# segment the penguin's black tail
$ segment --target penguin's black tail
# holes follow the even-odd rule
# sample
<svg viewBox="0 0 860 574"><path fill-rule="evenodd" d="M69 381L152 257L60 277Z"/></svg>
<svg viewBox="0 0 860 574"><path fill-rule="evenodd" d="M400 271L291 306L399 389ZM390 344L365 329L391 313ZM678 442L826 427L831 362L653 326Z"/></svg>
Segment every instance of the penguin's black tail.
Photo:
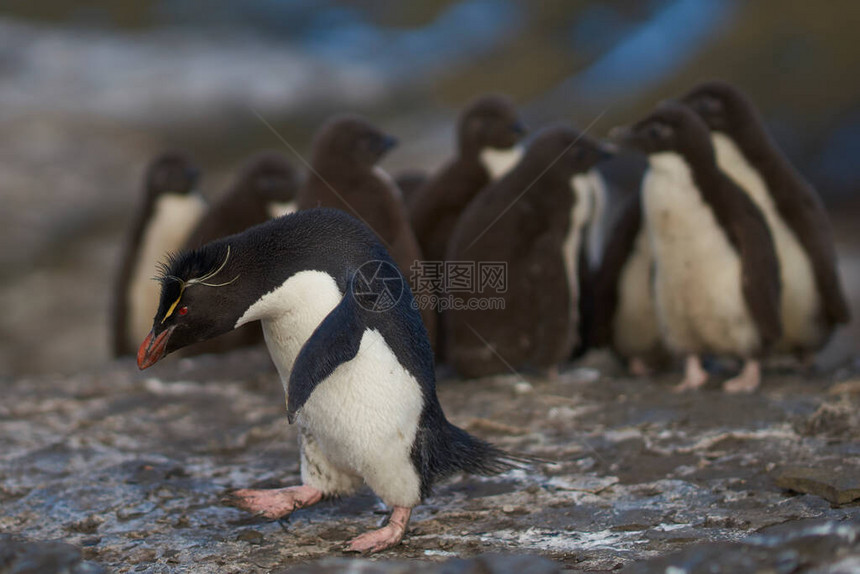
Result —
<svg viewBox="0 0 860 574"><path fill-rule="evenodd" d="M537 459L511 454L491 444L473 436L464 430L448 422L448 438L451 449L452 461L459 471L484 476L490 476L506 472L510 470L526 468L541 461Z"/></svg>
<svg viewBox="0 0 860 574"><path fill-rule="evenodd" d="M551 462L535 458L511 454L469 434L464 430L443 419L435 424L421 425L413 447L412 458L422 478L422 497L427 497L433 484L460 472L484 476L496 475L515 469L524 469L540 463Z"/></svg>

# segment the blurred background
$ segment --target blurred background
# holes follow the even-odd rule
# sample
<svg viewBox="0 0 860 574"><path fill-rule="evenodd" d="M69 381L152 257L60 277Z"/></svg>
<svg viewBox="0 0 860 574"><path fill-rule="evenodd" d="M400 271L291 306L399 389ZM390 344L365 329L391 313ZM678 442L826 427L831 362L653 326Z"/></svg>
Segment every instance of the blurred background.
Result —
<svg viewBox="0 0 860 574"><path fill-rule="evenodd" d="M314 130L327 115L345 110L362 113L399 138L402 144L385 160L385 168L436 167L453 152L452 124L458 109L473 97L491 91L507 92L520 104L531 128L564 120L601 137L614 125L634 121L662 99L679 95L700 80L718 77L737 83L754 98L779 144L823 196L833 216L844 279L857 317L860 280L860 64L860 6L853 0L811 3L806 0L668 0L616 1L414 0L409 2L312 0L127 0L121 3L104 0L4 0L0 14L0 377L81 370L108 360L108 313L121 245L141 193L141 174L151 156L167 147L188 148L203 168L202 192L212 198L221 193L239 162L253 152L267 147L290 153L262 120L266 121L302 155ZM822 358L829 367L847 364L858 351L857 322L837 336Z"/></svg>

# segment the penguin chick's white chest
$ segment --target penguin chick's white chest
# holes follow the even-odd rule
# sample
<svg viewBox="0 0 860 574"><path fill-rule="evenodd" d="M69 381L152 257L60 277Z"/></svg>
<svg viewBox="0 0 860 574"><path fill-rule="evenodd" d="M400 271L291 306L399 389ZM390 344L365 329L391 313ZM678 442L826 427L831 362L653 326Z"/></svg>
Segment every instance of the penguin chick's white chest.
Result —
<svg viewBox="0 0 860 574"><path fill-rule="evenodd" d="M135 348L151 330L153 318L157 312L161 287L160 283L152 279L157 275L158 265L166 256L168 252L176 251L182 247L191 232L206 210L206 204L202 197L195 193L187 194L178 194L164 193L157 199L149 222L144 231L129 288L130 330L131 344Z"/></svg>
<svg viewBox="0 0 860 574"><path fill-rule="evenodd" d="M712 136L718 165L756 204L762 212L770 229L779 261L782 288L781 307L784 337L779 347L787 350L797 346L804 347L817 347L826 334L821 323L821 304L810 259L794 233L780 215L764 181L758 171L749 163L733 140L723 133L714 132Z"/></svg>
<svg viewBox="0 0 860 574"><path fill-rule="evenodd" d="M664 152L649 156L650 167L643 183L643 202L645 219L656 263L655 291L658 314L668 346L678 352L697 353L708 351L724 354L737 354L759 346L759 337L748 310L742 291L740 258L716 219L711 207L705 202L693 179L689 166L679 154Z"/></svg>
<svg viewBox="0 0 860 574"><path fill-rule="evenodd" d="M524 153L524 148L519 144L507 149L499 149L487 147L481 150L479 157L482 164L490 175L490 180L495 181L501 178L513 168L520 160Z"/></svg>
<svg viewBox="0 0 860 574"><path fill-rule="evenodd" d="M368 327L362 334L358 352L354 358L340 365L324 380L318 384L298 414L297 421L304 434L314 437L315 467L325 467L327 475L343 474L362 478L387 504L411 506L420 501L420 479L411 462L411 452L423 407L423 397L419 383L400 363L389 345L377 330ZM292 367L301 348L323 320L340 302L343 296L332 277L321 271L302 271L292 276L279 287L263 296L247 310L236 326L255 320L261 320L268 349L280 375L286 394Z"/></svg>

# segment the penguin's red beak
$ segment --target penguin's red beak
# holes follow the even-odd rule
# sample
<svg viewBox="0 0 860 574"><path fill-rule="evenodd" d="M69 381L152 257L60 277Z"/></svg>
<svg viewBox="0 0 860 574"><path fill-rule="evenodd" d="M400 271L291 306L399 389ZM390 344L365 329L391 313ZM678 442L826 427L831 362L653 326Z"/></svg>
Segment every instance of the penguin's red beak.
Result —
<svg viewBox="0 0 860 574"><path fill-rule="evenodd" d="M164 356L168 340L175 326L172 326L155 336L153 330L148 334L140 346L137 355L137 363L140 370L143 370L155 364Z"/></svg>

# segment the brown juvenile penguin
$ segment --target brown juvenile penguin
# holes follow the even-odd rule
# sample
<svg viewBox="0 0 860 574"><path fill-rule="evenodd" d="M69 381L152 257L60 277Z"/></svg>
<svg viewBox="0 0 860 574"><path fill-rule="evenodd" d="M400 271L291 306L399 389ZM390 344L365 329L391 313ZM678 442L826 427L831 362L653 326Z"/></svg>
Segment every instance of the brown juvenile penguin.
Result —
<svg viewBox="0 0 860 574"><path fill-rule="evenodd" d="M501 95L488 95L475 100L462 113L457 124L457 155L430 177L424 186L418 191L410 209L410 220L426 261L443 261L450 238L457 221L470 201L489 183L500 178L516 164L523 152L517 144L526 132L512 101Z"/></svg>
<svg viewBox="0 0 860 574"><path fill-rule="evenodd" d="M282 154L275 152L262 152L250 158L241 169L237 178L230 188L210 207L184 245L185 250L195 249L216 239L237 233L269 219L295 211L295 197L299 184L298 176L290 163ZM250 324L231 331L211 340L191 346L183 350L183 355L188 356L209 353L222 353L235 349L263 343L263 335L259 325Z"/></svg>
<svg viewBox="0 0 860 574"><path fill-rule="evenodd" d="M781 336L779 265L771 235L761 211L717 166L708 128L696 114L682 104L667 102L646 118L629 128L617 128L612 135L620 144L648 154L649 166L642 188L643 213L654 258L654 285L657 310L665 343L670 350L687 357L685 376L678 390L699 388L708 379L698 357L704 353L739 357L746 362L741 374L723 385L727 392L750 392L760 384L760 358Z"/></svg>
<svg viewBox="0 0 860 574"><path fill-rule="evenodd" d="M783 337L774 351L791 352L808 361L829 339L837 324L847 323L850 319L850 312L839 280L833 239L827 213L815 190L793 167L766 131L763 121L752 103L739 89L725 82L713 81L699 85L682 99L709 125L719 167L758 205L764 215L773 236L780 265L782 284L781 312L783 323Z"/></svg>
<svg viewBox="0 0 860 574"><path fill-rule="evenodd" d="M506 265L507 286L490 291L480 284L464 294L462 300L446 313L446 356L457 371L467 377L485 376L513 369L532 368L553 373L560 362L568 358L578 338L578 276L584 229L591 208L589 196L579 197L580 187L573 184L574 177L585 173L610 153L605 147L570 128L556 127L541 132L528 148L522 160L508 174L479 193L460 218L452 236L446 259L459 262L475 262L480 280L480 265L500 262ZM481 305L481 297L501 297L504 305Z"/></svg>
<svg viewBox="0 0 860 574"><path fill-rule="evenodd" d="M194 191L200 173L186 153L172 151L161 154L151 161L145 172L142 204L138 208L124 248L119 272L114 287L112 318L112 348L114 356L134 354L139 340L149 332L153 315L157 309L160 287L156 279L159 264L167 253L181 249L192 230L204 213L206 206L205 200Z"/></svg>
<svg viewBox="0 0 860 574"><path fill-rule="evenodd" d="M299 210L320 207L329 207L342 210L357 218L373 230L396 262L404 278L411 280L413 265L422 259L421 250L410 226L408 216L400 191L390 177L377 164L396 143L395 138L386 134L362 118L350 115L339 115L328 120L315 135L312 145L310 174L298 193L297 206ZM436 315L433 309L425 308L420 311L432 343L436 340Z"/></svg>

